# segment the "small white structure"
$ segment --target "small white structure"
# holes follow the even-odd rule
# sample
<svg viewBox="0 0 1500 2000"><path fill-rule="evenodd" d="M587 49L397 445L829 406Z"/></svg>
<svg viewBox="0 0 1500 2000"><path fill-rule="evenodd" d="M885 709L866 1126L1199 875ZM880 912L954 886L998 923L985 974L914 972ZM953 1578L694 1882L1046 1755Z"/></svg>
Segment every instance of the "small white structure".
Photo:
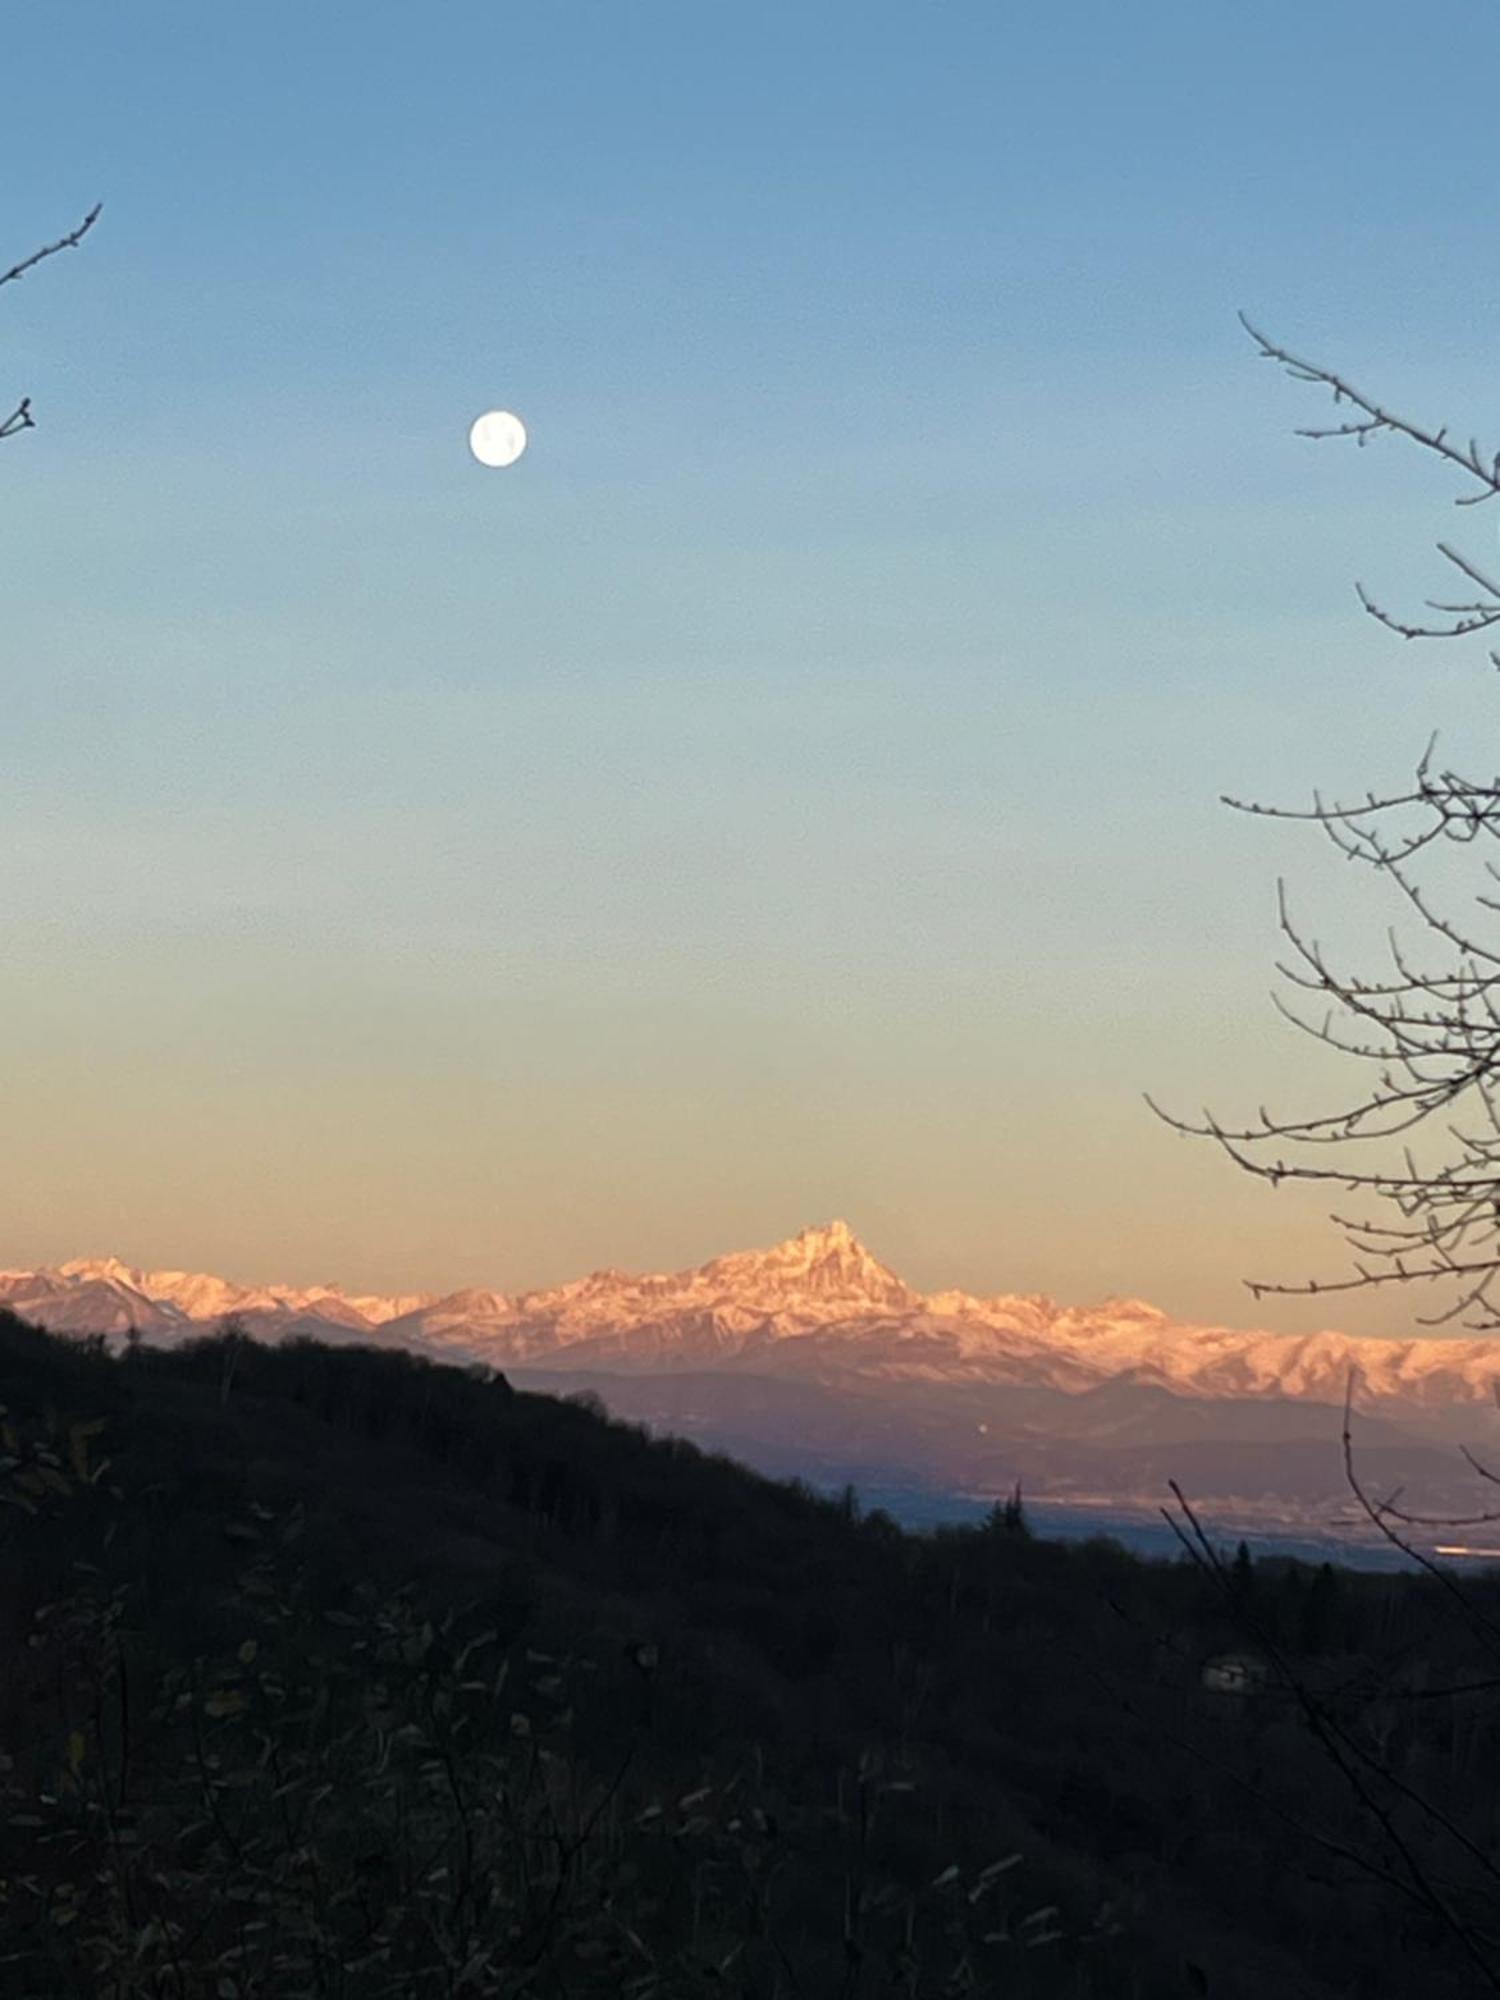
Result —
<svg viewBox="0 0 1500 2000"><path fill-rule="evenodd" d="M1263 1692L1267 1681L1266 1664L1254 1655L1242 1653L1229 1653L1216 1656L1205 1662L1202 1671L1202 1683L1205 1689L1218 1693L1244 1696Z"/></svg>

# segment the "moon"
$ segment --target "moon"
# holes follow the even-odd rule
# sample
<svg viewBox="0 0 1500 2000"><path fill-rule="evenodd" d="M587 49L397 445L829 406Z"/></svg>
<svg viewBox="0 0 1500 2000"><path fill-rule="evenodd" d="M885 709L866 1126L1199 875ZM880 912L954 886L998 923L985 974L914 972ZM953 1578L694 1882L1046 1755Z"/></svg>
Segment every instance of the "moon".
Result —
<svg viewBox="0 0 1500 2000"><path fill-rule="evenodd" d="M506 410L493 410L479 416L470 428L469 445L474 458L485 467L502 468L515 464L526 448L527 436L525 426L517 416Z"/></svg>

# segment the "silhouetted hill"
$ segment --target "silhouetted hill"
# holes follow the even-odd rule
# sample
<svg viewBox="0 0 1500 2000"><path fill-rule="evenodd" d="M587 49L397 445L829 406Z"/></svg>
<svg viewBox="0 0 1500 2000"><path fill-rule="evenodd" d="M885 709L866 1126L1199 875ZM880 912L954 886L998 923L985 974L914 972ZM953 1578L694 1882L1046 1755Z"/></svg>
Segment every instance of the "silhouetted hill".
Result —
<svg viewBox="0 0 1500 2000"><path fill-rule="evenodd" d="M1474 1634L1432 1579L1136 1562L1111 1545L1047 1546L1010 1518L929 1538L608 1418L591 1401L518 1393L501 1377L386 1349L224 1337L112 1356L0 1316L0 1533L4 1538L0 1992L33 1995L633 1996L1069 1996L1456 1996L1475 1992L1473 1965L1443 1915L1477 1908L1493 1846L1495 1754L1486 1693L1391 1706L1391 1679L1478 1680ZM1376 1759L1352 1788L1330 1758L1324 1715ZM1252 1645L1252 1693L1206 1687L1205 1666ZM1402 1876L1392 1831L1443 1887L1436 1907ZM1431 1801L1473 1850L1456 1860L1433 1821Z"/></svg>
<svg viewBox="0 0 1500 2000"><path fill-rule="evenodd" d="M473 1287L438 1296L350 1294L335 1285L241 1284L210 1273L142 1268L112 1256L0 1273L0 1303L53 1332L175 1347L233 1318L256 1340L406 1348L431 1360L504 1369L512 1380L561 1394L593 1386L612 1412L670 1428L773 1474L838 1485L851 1478L891 1492L907 1485L955 1495L1004 1494L1018 1478L1050 1504L1156 1509L1165 1490L1164 1463L1222 1520L1262 1535L1288 1526L1331 1540L1347 1510L1339 1436L1350 1381L1372 1479L1420 1497L1421 1511L1440 1516L1467 1511L1469 1474L1452 1443L1483 1443L1500 1375L1500 1341L1295 1336L1182 1323L1137 1298L1072 1308L1040 1295L919 1294L876 1258L845 1223L835 1220L761 1250L735 1252L685 1270L640 1275L608 1269L547 1289L510 1294Z"/></svg>

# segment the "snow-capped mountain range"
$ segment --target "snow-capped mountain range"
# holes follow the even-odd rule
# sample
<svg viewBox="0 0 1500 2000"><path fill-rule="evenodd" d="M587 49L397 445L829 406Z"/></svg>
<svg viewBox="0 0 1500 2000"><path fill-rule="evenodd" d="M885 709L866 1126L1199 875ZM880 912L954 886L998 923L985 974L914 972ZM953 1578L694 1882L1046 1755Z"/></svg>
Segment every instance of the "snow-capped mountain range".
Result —
<svg viewBox="0 0 1500 2000"><path fill-rule="evenodd" d="M872 1255L844 1222L835 1220L766 1250L730 1254L684 1272L641 1276L607 1269L555 1288L517 1294L465 1289L442 1297L352 1295L337 1287L244 1286L201 1273L140 1270L111 1257L0 1273L0 1305L56 1331L175 1342L211 1328L231 1313L261 1339L306 1334L329 1340L366 1340L504 1368L583 1374L717 1373L801 1378L828 1383L1009 1385L1080 1395L1120 1381L1193 1399L1290 1399L1338 1403L1354 1369L1362 1403L1438 1407L1491 1402L1500 1383L1500 1339L1371 1339L1330 1332L1297 1336L1179 1323L1140 1300L1112 1299L1092 1307L1065 1307L1040 1296L975 1297L956 1291L919 1295Z"/></svg>

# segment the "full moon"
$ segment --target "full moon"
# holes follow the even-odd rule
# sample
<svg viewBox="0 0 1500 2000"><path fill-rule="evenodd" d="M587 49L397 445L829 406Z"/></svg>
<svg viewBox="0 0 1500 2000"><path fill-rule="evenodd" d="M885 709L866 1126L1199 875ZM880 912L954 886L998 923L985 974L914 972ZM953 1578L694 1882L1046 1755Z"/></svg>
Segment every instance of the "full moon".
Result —
<svg viewBox="0 0 1500 2000"><path fill-rule="evenodd" d="M521 420L510 411L496 410L480 415L473 424L469 434L469 445L474 458L486 467L501 468L514 464L524 452L527 442L527 433Z"/></svg>

